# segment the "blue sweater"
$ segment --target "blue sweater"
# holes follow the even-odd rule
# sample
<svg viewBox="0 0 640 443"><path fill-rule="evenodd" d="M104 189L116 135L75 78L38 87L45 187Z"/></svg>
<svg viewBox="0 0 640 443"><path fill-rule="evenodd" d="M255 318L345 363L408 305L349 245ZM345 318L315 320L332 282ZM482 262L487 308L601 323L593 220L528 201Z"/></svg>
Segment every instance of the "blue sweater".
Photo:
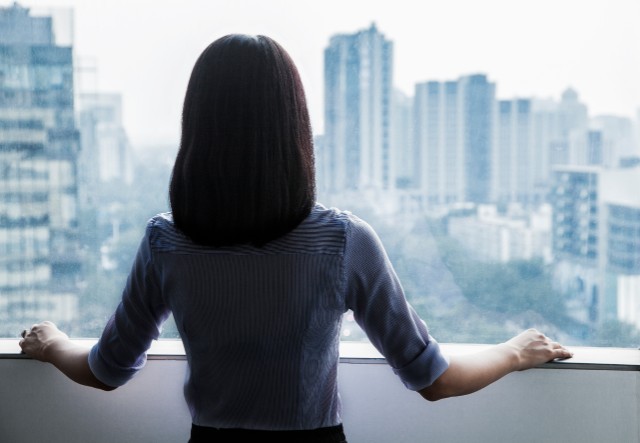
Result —
<svg viewBox="0 0 640 443"><path fill-rule="evenodd" d="M215 248L195 244L174 227L170 213L160 214L150 220L133 265L120 303L88 357L91 370L100 381L111 386L122 386L144 366L151 342L158 338L163 323L172 312L184 345L189 369L184 390L194 424L208 427L277 430L311 429L341 424L341 404L337 384L340 333L343 314L350 309L359 325L408 389L417 390L429 385L446 370L448 363L426 326L406 300L400 283L377 235L367 223L350 213L317 204L308 217L294 231L260 248L247 245Z"/></svg>

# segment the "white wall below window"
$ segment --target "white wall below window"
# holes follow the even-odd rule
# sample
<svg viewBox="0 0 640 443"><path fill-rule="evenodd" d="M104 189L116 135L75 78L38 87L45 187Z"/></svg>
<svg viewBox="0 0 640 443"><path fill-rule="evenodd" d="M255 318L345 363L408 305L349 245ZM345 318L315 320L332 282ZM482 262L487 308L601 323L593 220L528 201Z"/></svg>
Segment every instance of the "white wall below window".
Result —
<svg viewBox="0 0 640 443"><path fill-rule="evenodd" d="M640 442L639 413L639 372L631 370L595 370L551 367L513 373L480 392L467 396L430 403L405 388L387 365L374 358L348 358L339 365L340 384L344 406L343 414L346 434L350 443L482 442L531 443L545 442L578 443L617 443ZM112 392L104 392L73 384L50 365L24 358L5 355L0 357L0 443L136 443L186 443L189 437L190 417L182 396L182 387L186 366L184 358L151 359L137 377L128 384Z"/></svg>

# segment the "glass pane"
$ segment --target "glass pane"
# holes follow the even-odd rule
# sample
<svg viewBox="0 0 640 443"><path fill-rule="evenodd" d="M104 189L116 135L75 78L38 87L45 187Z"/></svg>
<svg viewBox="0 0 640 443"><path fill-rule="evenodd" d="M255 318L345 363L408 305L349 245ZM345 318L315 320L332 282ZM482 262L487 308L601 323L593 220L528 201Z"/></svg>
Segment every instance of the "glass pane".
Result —
<svg viewBox="0 0 640 443"><path fill-rule="evenodd" d="M186 0L181 2L75 1L62 8L54 0L33 0L25 4L0 3L0 336L13 337L36 320L51 319L73 336L97 336L117 304L147 219L168 209L167 189L173 159L179 143L181 105L190 71L199 53L215 38L234 32L268 34L287 48L303 74L315 136L318 198L323 204L349 210L369 222L379 234L409 300L440 342L492 343L506 339L526 327L537 327L567 345L638 347L640 343L640 95L640 29L630 17L640 17L640 4L634 0L539 2L532 4L495 0L479 2L458 0L425 4L411 1L273 1L213 2ZM343 324L343 340L367 340L349 312ZM163 330L166 337L178 336L171 320Z"/></svg>

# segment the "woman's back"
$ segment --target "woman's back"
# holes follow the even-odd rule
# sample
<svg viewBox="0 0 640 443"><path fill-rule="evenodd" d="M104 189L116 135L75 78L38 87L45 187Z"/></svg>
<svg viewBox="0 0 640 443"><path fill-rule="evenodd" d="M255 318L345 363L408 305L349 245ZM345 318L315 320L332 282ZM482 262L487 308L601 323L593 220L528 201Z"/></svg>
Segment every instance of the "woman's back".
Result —
<svg viewBox="0 0 640 443"><path fill-rule="evenodd" d="M172 311L189 359L190 373L185 386L185 394L194 414L194 423L212 427L262 429L310 429L340 424L336 377L341 320L346 309L341 275L346 223L338 213L318 208L292 232L259 248L250 245L218 248L197 246L178 233L169 218L158 217L151 223L149 239L152 259L150 270L158 280L165 302Z"/></svg>
<svg viewBox="0 0 640 443"><path fill-rule="evenodd" d="M143 366L135 360L147 350L152 340L157 338L161 323L172 311L186 349L190 372L184 388L194 424L209 427L277 430L312 429L339 425L341 421L337 379L341 317L349 309L353 309L355 318L407 387L415 389L429 384L446 369L447 363L423 322L407 303L401 286L378 238L366 223L350 213L317 204L307 218L292 232L261 247L248 245L214 248L194 244L177 230L168 215L156 216L149 224L120 304L89 359L93 372L108 385L122 385L136 373L131 368Z"/></svg>
<svg viewBox="0 0 640 443"><path fill-rule="evenodd" d="M261 247L247 245L216 248L195 244L176 229L169 213L157 216L150 221L116 319L105 329L101 343L121 343L119 347L103 347L93 355L95 371L113 384L122 384L117 367L125 355L136 355L139 351L134 336L144 335L154 340L160 320L172 312L181 335L189 362L190 371L184 391L196 424L212 427L262 429L309 429L340 424L339 403L336 382L341 319L346 309L343 272L343 261L347 215L318 205L294 231ZM147 324L147 331L124 327L116 328L118 324Z"/></svg>

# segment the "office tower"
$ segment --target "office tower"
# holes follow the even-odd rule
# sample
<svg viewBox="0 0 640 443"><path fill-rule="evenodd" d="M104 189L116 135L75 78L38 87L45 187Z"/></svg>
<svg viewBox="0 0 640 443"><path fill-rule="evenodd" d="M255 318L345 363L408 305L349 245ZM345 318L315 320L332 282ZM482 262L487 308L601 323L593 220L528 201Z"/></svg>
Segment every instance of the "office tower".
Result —
<svg viewBox="0 0 640 443"><path fill-rule="evenodd" d="M577 166L565 166L554 169L552 191L550 198L553 207L552 242L552 251L554 258L554 279L559 290L567 296L569 312L578 320L587 323L595 323L600 320L599 313L602 283L601 272L601 251L598 243L602 240L600 230L602 226L600 202L601 179L601 169L597 167Z"/></svg>
<svg viewBox="0 0 640 443"><path fill-rule="evenodd" d="M413 188L418 183L419 177L419 165L417 156L413 147L413 98L408 96L399 90L395 90L393 94L393 121L391 127L392 131L391 144L391 148L395 155L396 174L396 186L401 189L406 189Z"/></svg>
<svg viewBox="0 0 640 443"><path fill-rule="evenodd" d="M463 94L463 117L465 122L464 141L465 194L466 200L476 203L482 203L490 201L490 182L492 177L491 164L492 134L493 115L495 96L495 85L487 81L486 75L472 75L460 78Z"/></svg>
<svg viewBox="0 0 640 443"><path fill-rule="evenodd" d="M603 314L608 318L613 318L633 324L636 328L640 328L640 193L636 190L640 189L640 165L627 168L605 169L602 173L602 199L603 213L606 218L606 223L604 231L606 238L603 252L605 260L603 295L606 303Z"/></svg>
<svg viewBox="0 0 640 443"><path fill-rule="evenodd" d="M551 197L554 211L552 238L555 278L560 290L567 295L570 309L576 318L587 323L600 323L609 319L617 319L632 322L640 327L640 297L637 290L640 286L640 197L637 191L640 187L640 167L620 168L605 168L598 166L564 166L555 168L553 189Z"/></svg>
<svg viewBox="0 0 640 443"><path fill-rule="evenodd" d="M84 93L79 96L78 104L79 112L78 121L83 147L79 160L80 164L80 179L83 184L83 189L90 195L102 185L113 181L128 185L133 182L133 152L126 133L122 124L122 100L120 94L92 93Z"/></svg>
<svg viewBox="0 0 640 443"><path fill-rule="evenodd" d="M76 161L79 149L79 135L74 122L73 69L72 47L55 45L52 17L31 15L29 9L15 5L0 9L0 246L0 327L3 333L13 333L33 321L48 318L61 322L71 321L76 311L80 264L77 224L77 172Z"/></svg>
<svg viewBox="0 0 640 443"><path fill-rule="evenodd" d="M499 100L497 106L493 153L494 157L493 169L492 194L494 201L501 203L517 202L526 205L537 205L546 201L551 181L551 172L553 165L565 164L570 165L604 165L607 154L610 150L605 143L603 132L595 128L589 129L585 106L578 103L576 91L568 90L563 95L563 99L560 103L548 100L526 99Z"/></svg>
<svg viewBox="0 0 640 443"><path fill-rule="evenodd" d="M419 161L419 186L422 193L426 196L427 206L431 207L444 204L465 201L464 169L463 165L464 151L464 142L463 138L464 124L462 116L462 102L458 82L453 81L441 82L432 81L416 84L414 98L414 140L415 151Z"/></svg>
<svg viewBox="0 0 640 443"><path fill-rule="evenodd" d="M586 130L572 132L569 141L569 164L574 165L603 165L604 150L603 141L603 135L601 131L597 130L585 129Z"/></svg>
<svg viewBox="0 0 640 443"><path fill-rule="evenodd" d="M499 100L497 104L496 121L494 139L492 168L493 172L492 187L492 200L498 203L521 203L526 205L540 202L541 196L536 195L536 181L535 172L539 159L533 143L533 117L531 100L525 99L515 99L511 100Z"/></svg>
<svg viewBox="0 0 640 443"><path fill-rule="evenodd" d="M533 162L530 167L534 185L535 200L546 201L552 181L552 159L556 157L557 152L564 152L568 142L562 139L560 128L559 106L557 102L551 99L541 99L531 98L532 116L532 140Z"/></svg>
<svg viewBox="0 0 640 443"><path fill-rule="evenodd" d="M578 92L571 88L569 88L562 93L561 101L558 104L556 112L557 123L556 132L551 148L550 163L551 166L558 165L585 164L587 163L578 163L578 159L572 157L581 151L571 147L571 143L581 139L588 128L588 111L586 106L579 101Z"/></svg>
<svg viewBox="0 0 640 443"><path fill-rule="evenodd" d="M438 82L432 81L416 85L414 100L414 144L417 154L420 158L420 189L426 197L429 206L434 206L462 202L484 203L490 201L490 186L492 174L492 131L495 96L495 85L487 80L485 75L477 74L462 77L455 81Z"/></svg>
<svg viewBox="0 0 640 443"><path fill-rule="evenodd" d="M623 161L640 157L640 142L635 138L633 121L630 118L610 115L601 115L591 118L590 123L590 127L594 130L601 132L602 136L603 159L603 165L609 167L619 167Z"/></svg>
<svg viewBox="0 0 640 443"><path fill-rule="evenodd" d="M554 255L556 259L569 258L590 265L596 265L598 257L598 228L600 219L598 211L601 169L576 166L558 167L555 172L554 189L552 197L554 210L554 228L553 243Z"/></svg>
<svg viewBox="0 0 640 443"><path fill-rule="evenodd" d="M370 28L351 34L333 35L324 53L325 99L325 124L323 166L323 174L319 181L319 187L335 193L347 191L382 191L395 189L394 153L391 148L391 127L393 44L372 24Z"/></svg>

